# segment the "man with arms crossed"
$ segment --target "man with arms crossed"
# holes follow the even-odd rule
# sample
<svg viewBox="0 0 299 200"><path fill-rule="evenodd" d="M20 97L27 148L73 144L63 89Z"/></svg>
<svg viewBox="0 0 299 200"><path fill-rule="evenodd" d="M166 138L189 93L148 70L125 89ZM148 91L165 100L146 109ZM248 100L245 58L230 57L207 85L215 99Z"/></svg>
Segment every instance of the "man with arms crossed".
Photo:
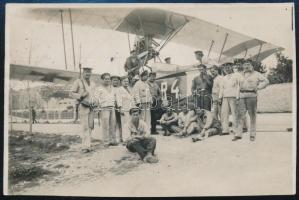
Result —
<svg viewBox="0 0 299 200"><path fill-rule="evenodd" d="M265 88L269 83L268 79L266 78L260 73L254 70L253 67L252 63L250 61L246 61L243 65L243 67L244 71L240 80L240 99L238 105L238 124L237 133L232 140L233 142L242 138L243 127L244 125L244 121L246 118L246 112L247 110L249 115L250 121L250 125L249 129L250 135L250 141L254 141L256 136L256 123L257 101L257 91Z"/></svg>

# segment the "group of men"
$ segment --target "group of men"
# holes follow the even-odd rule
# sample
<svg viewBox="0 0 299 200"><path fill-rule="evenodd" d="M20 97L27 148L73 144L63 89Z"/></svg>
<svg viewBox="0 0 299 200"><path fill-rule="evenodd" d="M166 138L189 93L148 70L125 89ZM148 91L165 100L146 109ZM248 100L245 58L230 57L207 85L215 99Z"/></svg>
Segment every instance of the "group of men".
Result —
<svg viewBox="0 0 299 200"><path fill-rule="evenodd" d="M192 93L193 103L189 104L187 100L182 106L182 111L178 115L172 106L168 105L162 106L161 93L159 85L155 81L157 75L153 72L143 68L139 68L138 75L139 79L133 78L129 80L128 76L124 77L112 76L108 73L101 74L102 86L96 87L94 83L90 81L91 72L91 68L83 68L83 73L82 77L74 82L71 94L79 102L80 117L80 121L82 128L82 152L91 152L91 132L94 128L94 115L98 115L99 123L104 142L110 146L118 145L118 143L122 143L126 145L127 149L132 152L137 152L141 159L148 162L157 162L154 152L156 147L156 141L154 137L148 136L158 134L156 127L158 122L164 131L163 135L168 136L172 134L176 135L180 137L185 137L195 133L199 133L197 137L192 138L193 143L209 136L218 134L223 135L229 134L229 116L232 115L232 131L234 135L233 141L241 139L246 119L246 113L248 112L250 119L250 140L254 142L256 133L256 123L257 91L266 87L269 81L258 72L254 71L250 61L237 65L226 65L221 69L215 65L210 68L209 74L206 66L203 62L203 53L197 50L195 53L198 62L197 66L200 74L193 79L191 89Z"/></svg>
<svg viewBox="0 0 299 200"><path fill-rule="evenodd" d="M196 106L205 110L212 112L214 119L218 119L221 123L222 129L220 135L225 135L229 134L229 117L231 114L232 122L232 131L234 134L233 142L242 138L243 128L246 128L246 114L248 113L250 120L249 133L250 131L250 140L254 142L256 135L256 123L257 101L257 91L266 87L269 83L268 79L258 72L254 70L252 61L248 60L242 63L232 64L234 63L223 65L221 68L214 65L210 68L210 74L207 73L207 67L201 63L203 55L204 54L200 51L195 52L200 63L199 66L200 75L194 78L192 85L192 92Z"/></svg>
<svg viewBox="0 0 299 200"><path fill-rule="evenodd" d="M153 163L156 159L154 155L155 141L154 137L145 137L151 134L157 134L156 127L158 113L154 111L154 107L157 108L160 104L161 91L157 83L155 82L156 74L146 69L141 69L139 72L140 79L129 81L128 77L123 77L113 76L108 73L101 74L102 85L98 87L90 80L92 68L83 68L82 78L75 81L72 87L71 92L72 97L78 101L79 105L80 121L82 128L82 151L86 153L91 151L91 133L94 128L94 116L98 115L98 119L104 142L109 146L114 146L120 143L126 144L128 149L139 154L142 160L146 160Z"/></svg>

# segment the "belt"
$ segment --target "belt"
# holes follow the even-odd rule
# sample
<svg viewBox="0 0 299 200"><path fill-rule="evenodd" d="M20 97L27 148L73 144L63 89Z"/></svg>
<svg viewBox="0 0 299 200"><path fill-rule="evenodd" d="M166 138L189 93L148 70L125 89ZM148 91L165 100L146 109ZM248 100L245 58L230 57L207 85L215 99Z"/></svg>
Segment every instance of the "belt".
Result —
<svg viewBox="0 0 299 200"><path fill-rule="evenodd" d="M254 90L240 90L241 93L256 93L256 91Z"/></svg>

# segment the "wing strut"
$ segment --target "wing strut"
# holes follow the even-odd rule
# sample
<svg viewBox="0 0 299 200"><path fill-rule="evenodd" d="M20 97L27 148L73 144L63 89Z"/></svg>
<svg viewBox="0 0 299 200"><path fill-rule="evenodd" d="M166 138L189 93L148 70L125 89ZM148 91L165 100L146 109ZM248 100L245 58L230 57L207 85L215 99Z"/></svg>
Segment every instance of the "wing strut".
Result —
<svg viewBox="0 0 299 200"><path fill-rule="evenodd" d="M165 45L180 31L185 25L186 23L182 25L177 29L170 34L162 45L158 51L159 53Z"/></svg>
<svg viewBox="0 0 299 200"><path fill-rule="evenodd" d="M63 18L63 10L60 10L61 14L60 12L61 16L62 33L63 45L64 50L64 54L65 68L67 71L67 61L66 54L65 39L64 27Z"/></svg>
<svg viewBox="0 0 299 200"><path fill-rule="evenodd" d="M245 59L247 55L248 49L246 47L244 58Z"/></svg>
<svg viewBox="0 0 299 200"><path fill-rule="evenodd" d="M262 49L263 43L261 43L260 46L259 51L256 58L256 62L257 62Z"/></svg>
<svg viewBox="0 0 299 200"><path fill-rule="evenodd" d="M127 36L129 48L130 54L131 52L131 46L130 41L129 32L127 32Z"/></svg>
<svg viewBox="0 0 299 200"><path fill-rule="evenodd" d="M214 40L212 40L211 43L208 53L208 56L207 57L209 58L210 53L214 44Z"/></svg>
<svg viewBox="0 0 299 200"><path fill-rule="evenodd" d="M220 61L224 48L227 41L227 39L229 34L227 32L225 38L223 45L219 56L218 63L220 63Z"/></svg>
<svg viewBox="0 0 299 200"><path fill-rule="evenodd" d="M70 24L71 32L72 43L73 57L74 71L75 69L76 64L75 61L75 54L74 43L73 32L73 28L72 24L73 24L72 20L71 9L69 9Z"/></svg>

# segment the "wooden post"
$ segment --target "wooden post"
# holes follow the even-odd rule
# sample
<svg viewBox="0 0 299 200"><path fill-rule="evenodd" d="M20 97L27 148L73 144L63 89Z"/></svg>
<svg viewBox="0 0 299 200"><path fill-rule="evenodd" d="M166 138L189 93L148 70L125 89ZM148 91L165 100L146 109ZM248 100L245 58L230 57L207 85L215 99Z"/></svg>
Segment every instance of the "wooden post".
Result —
<svg viewBox="0 0 299 200"><path fill-rule="evenodd" d="M11 113L10 120L10 130L13 131L13 115L12 117L13 111L13 104L12 106L13 100L12 89L10 89L10 100L11 98L10 103L10 115Z"/></svg>
<svg viewBox="0 0 299 200"><path fill-rule="evenodd" d="M28 105L29 109L28 107L29 113L29 134L32 134L32 118L31 103L30 94L29 81L27 81L27 85L28 99Z"/></svg>

